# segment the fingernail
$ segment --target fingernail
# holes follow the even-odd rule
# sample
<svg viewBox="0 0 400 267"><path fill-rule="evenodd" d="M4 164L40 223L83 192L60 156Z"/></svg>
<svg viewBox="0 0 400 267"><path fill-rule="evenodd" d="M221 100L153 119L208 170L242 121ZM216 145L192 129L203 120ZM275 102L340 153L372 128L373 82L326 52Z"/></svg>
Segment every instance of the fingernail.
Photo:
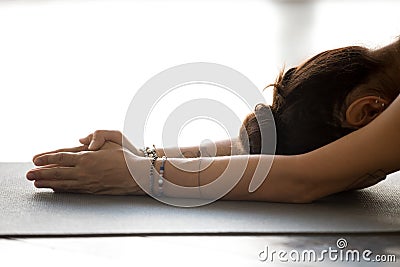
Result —
<svg viewBox="0 0 400 267"><path fill-rule="evenodd" d="M27 174L27 178L30 180L35 180L36 177L34 173L31 172Z"/></svg>
<svg viewBox="0 0 400 267"><path fill-rule="evenodd" d="M43 161L42 159L38 158L37 157L34 161L35 165L41 165Z"/></svg>

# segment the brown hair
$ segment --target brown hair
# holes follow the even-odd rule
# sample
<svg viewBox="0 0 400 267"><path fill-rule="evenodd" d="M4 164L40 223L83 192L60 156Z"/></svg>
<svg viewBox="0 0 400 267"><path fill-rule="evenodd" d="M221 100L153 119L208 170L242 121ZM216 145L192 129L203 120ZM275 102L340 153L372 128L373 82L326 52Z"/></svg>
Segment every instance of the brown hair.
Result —
<svg viewBox="0 0 400 267"><path fill-rule="evenodd" d="M384 63L375 58L369 49L357 46L351 46L323 52L313 57L298 67L289 69L286 73L282 71L274 84L273 102L271 106L260 104L256 107L255 111L247 116L240 130L240 139L243 149L253 154L263 153L263 143L267 140L262 140L260 132L266 123L261 120L270 107L275 121L277 143L276 144L276 154L284 155L299 154L307 152L323 146L355 130L355 129L342 126L343 118L343 107L347 95L356 87L366 82L371 75L380 72L384 67ZM396 95L392 93L389 98L394 99Z"/></svg>

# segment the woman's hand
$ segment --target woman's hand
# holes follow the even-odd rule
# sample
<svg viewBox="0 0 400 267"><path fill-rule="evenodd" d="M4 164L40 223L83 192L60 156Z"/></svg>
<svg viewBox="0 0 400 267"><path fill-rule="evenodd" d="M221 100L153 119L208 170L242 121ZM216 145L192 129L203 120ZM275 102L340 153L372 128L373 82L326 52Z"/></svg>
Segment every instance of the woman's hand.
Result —
<svg viewBox="0 0 400 267"><path fill-rule="evenodd" d="M91 151L95 151L101 149L106 142L110 141L122 146L122 141L124 137L125 139L124 144L126 148L134 154L138 156L144 156L144 153L140 150L139 150L132 144L129 141L120 131L112 130L96 130L96 131L83 138L78 139L82 145L80 146L68 148L64 148L51 151L45 152L38 154L33 157L33 162L38 157L43 155L64 152L74 152Z"/></svg>
<svg viewBox="0 0 400 267"><path fill-rule="evenodd" d="M119 145L111 142L106 142L100 150L93 151L66 152L62 151L50 153L35 156L34 161L35 165L40 167L30 170L26 175L29 180L35 181L34 184L37 188L50 188L57 192L69 192L99 194L124 195L128 194L143 195L144 193L136 183L132 177L128 169L125 161L123 148ZM135 156L130 153L130 158L134 160Z"/></svg>
<svg viewBox="0 0 400 267"><path fill-rule="evenodd" d="M138 156L144 156L143 152L139 150L132 144L129 141L120 131L112 130L96 130L96 131L83 138L79 139L80 143L89 148L87 149L94 151L99 149L103 146L105 142L110 141L118 144L121 146L123 145L122 142L124 138L124 144L125 148L129 149L132 153Z"/></svg>
<svg viewBox="0 0 400 267"><path fill-rule="evenodd" d="M33 161L35 161L35 159L41 156L48 154L53 154L63 152L73 152L75 153L84 151L88 151L88 145L83 145L79 146L70 148L64 148L51 151L45 152L38 154L33 157Z"/></svg>

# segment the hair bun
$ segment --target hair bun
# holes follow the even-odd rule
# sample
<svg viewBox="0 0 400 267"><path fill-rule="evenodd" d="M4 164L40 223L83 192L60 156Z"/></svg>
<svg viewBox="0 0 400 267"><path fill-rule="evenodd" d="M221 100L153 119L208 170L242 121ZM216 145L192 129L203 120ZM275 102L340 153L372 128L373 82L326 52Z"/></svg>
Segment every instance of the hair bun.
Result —
<svg viewBox="0 0 400 267"><path fill-rule="evenodd" d="M264 103L260 103L256 105L254 114L258 123L260 134L260 139L261 143L260 148L260 154L274 154L276 146L276 131L274 115L272 111L271 106L263 104Z"/></svg>
<svg viewBox="0 0 400 267"><path fill-rule="evenodd" d="M274 117L271 108L264 104L260 103L255 106L254 112L250 113L244 120L241 128L239 133L240 145L240 149L243 153L248 154L274 154L276 146L276 133L275 128Z"/></svg>

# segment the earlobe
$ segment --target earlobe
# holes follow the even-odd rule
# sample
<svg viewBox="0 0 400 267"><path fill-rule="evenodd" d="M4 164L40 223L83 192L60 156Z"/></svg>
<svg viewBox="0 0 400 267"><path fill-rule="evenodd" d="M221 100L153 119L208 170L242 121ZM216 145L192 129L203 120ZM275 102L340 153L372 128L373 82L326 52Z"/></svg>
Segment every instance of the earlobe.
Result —
<svg viewBox="0 0 400 267"><path fill-rule="evenodd" d="M380 97L374 96L367 96L357 99L350 104L346 111L346 123L351 126L356 128L362 127L366 125L374 119L381 113L382 113L387 106L388 102Z"/></svg>

